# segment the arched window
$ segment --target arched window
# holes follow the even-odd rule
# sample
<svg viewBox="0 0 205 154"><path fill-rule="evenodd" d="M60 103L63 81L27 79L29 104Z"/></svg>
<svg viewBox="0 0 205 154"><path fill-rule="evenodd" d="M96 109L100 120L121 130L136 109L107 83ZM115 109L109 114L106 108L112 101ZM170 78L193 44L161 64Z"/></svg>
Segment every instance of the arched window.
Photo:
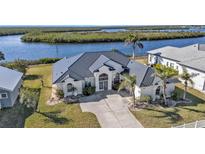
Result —
<svg viewBox="0 0 205 154"><path fill-rule="evenodd" d="M73 90L73 85L70 83L68 83L67 86L67 92L72 92Z"/></svg>
<svg viewBox="0 0 205 154"><path fill-rule="evenodd" d="M104 73L99 76L99 81L109 80L108 79L108 75Z"/></svg>

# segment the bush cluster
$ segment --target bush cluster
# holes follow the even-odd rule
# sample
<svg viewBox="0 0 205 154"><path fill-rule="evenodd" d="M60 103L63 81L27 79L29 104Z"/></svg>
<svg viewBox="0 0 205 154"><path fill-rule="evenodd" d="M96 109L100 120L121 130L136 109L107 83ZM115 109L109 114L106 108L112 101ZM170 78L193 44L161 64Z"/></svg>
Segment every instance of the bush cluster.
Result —
<svg viewBox="0 0 205 154"><path fill-rule="evenodd" d="M64 94L63 90L58 88L56 91L56 96L60 99L64 98Z"/></svg>
<svg viewBox="0 0 205 154"><path fill-rule="evenodd" d="M16 70L20 72L24 73L26 72L26 68L30 65L46 64L54 63L58 61L59 60L61 59L59 58L41 58L43 59L35 60L20 60L20 59L10 62L4 62L0 64L0 65L11 69Z"/></svg>
<svg viewBox="0 0 205 154"><path fill-rule="evenodd" d="M92 86L88 87L85 87L83 90L83 95L87 96L91 95L95 93L95 87L90 87Z"/></svg>

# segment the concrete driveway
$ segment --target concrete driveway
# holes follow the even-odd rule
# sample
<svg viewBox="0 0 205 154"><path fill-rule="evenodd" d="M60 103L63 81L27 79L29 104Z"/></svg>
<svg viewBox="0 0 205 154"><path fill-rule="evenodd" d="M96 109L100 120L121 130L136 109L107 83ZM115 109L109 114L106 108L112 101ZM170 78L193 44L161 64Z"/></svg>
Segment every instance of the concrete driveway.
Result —
<svg viewBox="0 0 205 154"><path fill-rule="evenodd" d="M128 102L126 97L123 97L115 92L111 91L107 91L109 92L101 92L91 96L81 98L80 101L80 105L83 112L91 112L95 114L102 128L141 128L143 127L132 114L129 110L127 106L127 102Z"/></svg>

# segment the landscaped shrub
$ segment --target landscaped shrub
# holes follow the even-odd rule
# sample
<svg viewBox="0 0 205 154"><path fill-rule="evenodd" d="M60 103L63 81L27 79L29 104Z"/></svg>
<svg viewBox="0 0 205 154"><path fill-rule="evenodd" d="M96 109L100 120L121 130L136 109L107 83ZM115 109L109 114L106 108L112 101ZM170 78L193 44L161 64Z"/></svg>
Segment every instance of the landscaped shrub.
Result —
<svg viewBox="0 0 205 154"><path fill-rule="evenodd" d="M113 83L112 89L114 90L118 90L120 85L120 83L115 83L114 85Z"/></svg>
<svg viewBox="0 0 205 154"><path fill-rule="evenodd" d="M20 103L25 105L26 107L31 108L32 108L35 113L35 109L36 110L39 99L40 91L39 89L29 88L22 87L20 91L20 100L19 98Z"/></svg>
<svg viewBox="0 0 205 154"><path fill-rule="evenodd" d="M64 98L64 94L63 90L58 88L56 91L56 96L60 99Z"/></svg>
<svg viewBox="0 0 205 154"><path fill-rule="evenodd" d="M152 99L151 96L149 96L141 95L139 99L138 98L138 102L145 102L150 103Z"/></svg>
<svg viewBox="0 0 205 154"><path fill-rule="evenodd" d="M28 63L24 60L14 60L16 61L4 63L3 66L4 66L11 69L16 70L20 72L25 73L26 71L27 66L28 68Z"/></svg>
<svg viewBox="0 0 205 154"><path fill-rule="evenodd" d="M172 91L171 98L176 101L180 98L179 97L178 94L175 90L173 93Z"/></svg>
<svg viewBox="0 0 205 154"><path fill-rule="evenodd" d="M95 92L95 87L85 87L83 90L83 95L89 96L90 95L94 94Z"/></svg>
<svg viewBox="0 0 205 154"><path fill-rule="evenodd" d="M47 64L54 63L60 60L62 58L43 58L35 61L37 62L35 63L43 64Z"/></svg>

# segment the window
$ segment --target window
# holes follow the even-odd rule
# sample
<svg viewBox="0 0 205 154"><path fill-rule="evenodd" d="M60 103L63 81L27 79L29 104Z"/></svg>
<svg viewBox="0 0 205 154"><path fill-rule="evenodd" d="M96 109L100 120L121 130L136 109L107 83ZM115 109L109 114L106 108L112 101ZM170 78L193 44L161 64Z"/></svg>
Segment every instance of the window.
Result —
<svg viewBox="0 0 205 154"><path fill-rule="evenodd" d="M108 75L104 73L99 76L99 81L106 80L108 80Z"/></svg>
<svg viewBox="0 0 205 154"><path fill-rule="evenodd" d="M8 97L7 93L1 93L0 95L0 99L7 99Z"/></svg>
<svg viewBox="0 0 205 154"><path fill-rule="evenodd" d="M153 56L151 54L150 57L149 61L152 62L152 60Z"/></svg>
<svg viewBox="0 0 205 154"><path fill-rule="evenodd" d="M170 67L173 68L174 68L174 63L170 63Z"/></svg>
<svg viewBox="0 0 205 154"><path fill-rule="evenodd" d="M160 95L160 90L161 92L160 87L160 85L156 90L156 95L160 96L158 95Z"/></svg>
<svg viewBox="0 0 205 154"><path fill-rule="evenodd" d="M176 66L176 70L180 69L178 68L180 67Z"/></svg>
<svg viewBox="0 0 205 154"><path fill-rule="evenodd" d="M114 84L117 83L121 82L120 81L120 74L118 73L116 73L116 75L114 79Z"/></svg>
<svg viewBox="0 0 205 154"><path fill-rule="evenodd" d="M68 83L67 86L67 92L72 92L73 90L73 85L70 83Z"/></svg>
<svg viewBox="0 0 205 154"><path fill-rule="evenodd" d="M99 82L99 88L100 90L104 89L103 84L103 82Z"/></svg>
<svg viewBox="0 0 205 154"><path fill-rule="evenodd" d="M169 66L169 62L168 61L166 65Z"/></svg>
<svg viewBox="0 0 205 154"><path fill-rule="evenodd" d="M91 81L86 81L85 83L85 87L90 87L91 85Z"/></svg>

